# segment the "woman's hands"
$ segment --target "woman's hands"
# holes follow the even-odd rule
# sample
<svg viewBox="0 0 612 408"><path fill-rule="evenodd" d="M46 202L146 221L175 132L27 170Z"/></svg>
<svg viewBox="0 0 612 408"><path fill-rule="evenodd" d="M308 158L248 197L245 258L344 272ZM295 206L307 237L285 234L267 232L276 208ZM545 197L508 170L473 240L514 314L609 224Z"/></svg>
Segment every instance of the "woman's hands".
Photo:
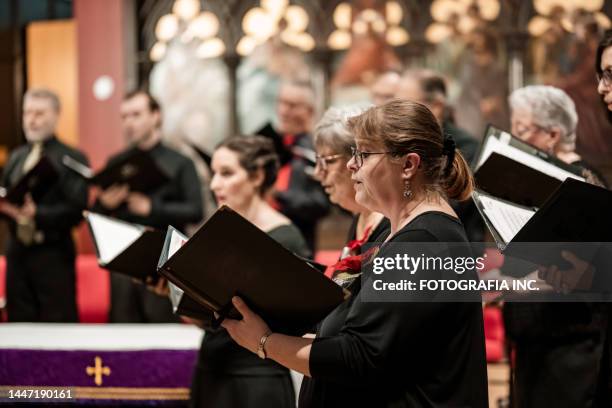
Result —
<svg viewBox="0 0 612 408"><path fill-rule="evenodd" d="M538 270L538 276L552 286L557 292L568 293L575 290L587 290L591 288L593 277L593 268L589 263L579 258L574 254L568 251L562 251L560 255L572 265L571 269L567 270L560 270L555 265L548 267L541 266Z"/></svg>
<svg viewBox="0 0 612 408"><path fill-rule="evenodd" d="M271 333L271 330L261 317L252 311L241 298L234 296L232 300L233 305L242 316L242 320L237 320L226 318L220 325L226 329L234 341L243 347L254 353L257 353L260 340L264 335Z"/></svg>

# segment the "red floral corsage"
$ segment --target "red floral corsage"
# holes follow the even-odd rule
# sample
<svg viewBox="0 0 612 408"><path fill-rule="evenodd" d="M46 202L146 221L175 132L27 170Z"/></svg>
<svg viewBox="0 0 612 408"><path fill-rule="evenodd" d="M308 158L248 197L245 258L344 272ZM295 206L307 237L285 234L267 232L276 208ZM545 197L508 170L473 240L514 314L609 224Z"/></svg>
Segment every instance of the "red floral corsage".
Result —
<svg viewBox="0 0 612 408"><path fill-rule="evenodd" d="M361 275L362 269L362 265L369 262L374 257L378 251L378 247L373 247L364 253L357 255L348 256L340 260L336 263L328 267L325 274L327 276L342 287L348 287L355 279Z"/></svg>

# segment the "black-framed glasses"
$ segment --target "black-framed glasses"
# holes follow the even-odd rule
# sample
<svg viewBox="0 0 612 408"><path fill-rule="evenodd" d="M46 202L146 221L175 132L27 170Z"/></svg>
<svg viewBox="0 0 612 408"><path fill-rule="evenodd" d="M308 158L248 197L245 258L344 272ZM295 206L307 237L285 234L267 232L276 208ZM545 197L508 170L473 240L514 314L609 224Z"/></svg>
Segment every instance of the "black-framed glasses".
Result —
<svg viewBox="0 0 612 408"><path fill-rule="evenodd" d="M345 155L340 153L338 154L328 155L326 156L316 155L316 166L322 171L326 171L328 170L328 166L334 163L338 159L343 156Z"/></svg>
<svg viewBox="0 0 612 408"><path fill-rule="evenodd" d="M361 151L355 148L356 147L351 147L351 157L355 159L355 161L357 168L360 168L363 164L364 160L371 155L392 154L396 153L391 151L379 152L367 152Z"/></svg>
<svg viewBox="0 0 612 408"><path fill-rule="evenodd" d="M603 81L604 86L608 87L612 85L612 70L608 69L605 70L601 72L603 73L596 73L596 79L598 84L599 84Z"/></svg>

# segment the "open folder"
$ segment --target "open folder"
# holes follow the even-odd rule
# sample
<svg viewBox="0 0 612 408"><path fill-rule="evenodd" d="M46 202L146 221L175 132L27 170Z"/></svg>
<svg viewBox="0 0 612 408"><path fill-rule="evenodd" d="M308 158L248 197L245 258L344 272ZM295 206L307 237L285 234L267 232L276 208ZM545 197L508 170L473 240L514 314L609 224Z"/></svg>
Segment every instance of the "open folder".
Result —
<svg viewBox="0 0 612 408"><path fill-rule="evenodd" d="M566 163L502 130L489 125L475 163L474 176L478 188L498 198L502 198L511 202L529 207L534 206L539 207L549 198L565 179L570 178L585 181L580 168Z"/></svg>
<svg viewBox="0 0 612 408"><path fill-rule="evenodd" d="M597 248L594 243L607 242L612 230L612 192L604 188L568 177L543 204L540 208L529 208L494 196L478 190L473 193L472 198L494 238L499 249L506 254L542 265L568 265L560 257L560 250L565 249L575 253L583 259L589 259ZM536 246L522 243L538 243Z"/></svg>
<svg viewBox="0 0 612 408"><path fill-rule="evenodd" d="M0 199L8 201L13 204L22 205L24 202L26 194L30 193L34 201L38 201L48 190L58 177L58 173L54 166L46 156L42 156L35 166L19 178L19 179L13 186L7 187L0 187Z"/></svg>
<svg viewBox="0 0 612 408"><path fill-rule="evenodd" d="M159 272L194 300L219 315L221 320L225 317L240 318L239 314L232 307L231 300L234 295L241 296L254 311L262 316L274 331L290 334L302 334L308 331L344 300L346 291L323 275L314 266L295 255L258 228L228 207L223 206L186 242L173 228L169 228L159 264Z"/></svg>
<svg viewBox="0 0 612 408"><path fill-rule="evenodd" d="M127 155L119 161L108 165L99 172L94 174L92 169L66 155L62 159L62 163L67 167L76 172L86 179L90 184L99 185L103 190L114 184L127 184L132 191L147 193L168 182L169 178L155 162L148 152L134 149L131 154Z"/></svg>
<svg viewBox="0 0 612 408"><path fill-rule="evenodd" d="M133 224L100 214L85 211L84 215L94 242L98 263L102 267L111 271L121 273L145 282L149 277L151 284L155 282L159 276L157 272L157 266L160 253L164 244L165 232L141 225Z"/></svg>

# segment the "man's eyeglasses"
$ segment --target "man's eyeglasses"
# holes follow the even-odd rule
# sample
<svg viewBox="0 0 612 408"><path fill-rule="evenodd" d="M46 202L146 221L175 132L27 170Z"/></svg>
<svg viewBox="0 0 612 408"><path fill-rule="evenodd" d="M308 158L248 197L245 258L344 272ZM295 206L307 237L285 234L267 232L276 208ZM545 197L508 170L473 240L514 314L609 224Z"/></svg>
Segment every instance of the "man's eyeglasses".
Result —
<svg viewBox="0 0 612 408"><path fill-rule="evenodd" d="M316 166L322 171L326 171L328 170L328 166L336 162L336 160L345 155L341 154L333 154L335 155L330 155L324 156L316 155Z"/></svg>
<svg viewBox="0 0 612 408"><path fill-rule="evenodd" d="M601 72L603 73L597 73L596 76L597 83L599 84L603 81L604 86L608 87L612 85L612 70L608 69L603 71Z"/></svg>
<svg viewBox="0 0 612 408"><path fill-rule="evenodd" d="M355 160L355 161L357 168L360 168L363 164L364 160L371 155L391 154L395 153L390 151L384 152L364 152L359 150L354 147L351 147L351 155Z"/></svg>
<svg viewBox="0 0 612 408"><path fill-rule="evenodd" d="M527 135L536 132L546 130L546 129L540 126L536 125L531 125L527 126L522 124L517 124L519 125L515 125L514 130L515 136L516 136L522 139Z"/></svg>

